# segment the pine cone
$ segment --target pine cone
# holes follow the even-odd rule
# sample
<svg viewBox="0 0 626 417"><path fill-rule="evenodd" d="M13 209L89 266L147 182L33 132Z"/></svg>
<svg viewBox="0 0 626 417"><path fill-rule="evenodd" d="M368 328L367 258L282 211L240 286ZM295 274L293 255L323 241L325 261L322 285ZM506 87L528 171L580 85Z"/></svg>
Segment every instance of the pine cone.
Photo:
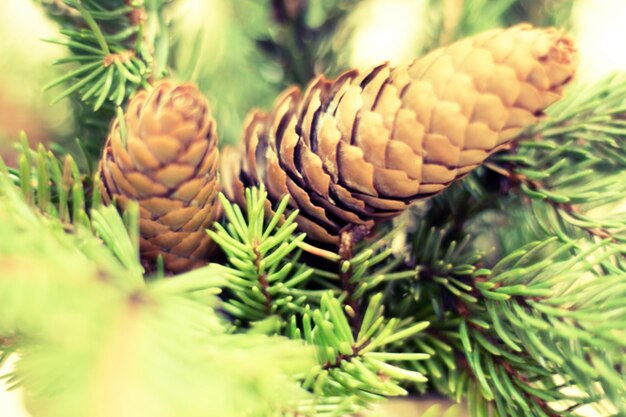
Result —
<svg viewBox="0 0 626 417"><path fill-rule="evenodd" d="M320 77L311 82L303 96L296 87L286 90L277 101L271 113L255 112L250 115L244 133L241 163L223 165L224 188L232 199L242 202L242 187L263 183L274 201L287 194L291 196L290 207L300 209L299 226L313 240L337 244L340 232L356 225L368 228L378 221L398 215L416 200L434 195L481 164L491 154L504 148L525 127L535 122L545 108L560 98L563 85L572 78L577 62L575 49L571 40L554 29L539 29L523 24L508 29L485 32L434 51L410 64L394 68L385 63L363 73L348 71L332 82Z"/></svg>
<svg viewBox="0 0 626 417"><path fill-rule="evenodd" d="M194 85L163 81L156 84L151 92L141 91L130 101L124 117L124 128L120 127L119 119L113 123L100 164L100 176L103 183L103 194L105 202L109 203L115 199L121 209L125 208L130 200L138 200L140 207L140 242L142 258L154 261L161 255L168 270L174 272L182 272L205 264L213 245L205 230L220 216L217 196L219 189L217 170L218 158L216 124L209 111L208 103ZM125 128L125 138L122 132Z"/></svg>

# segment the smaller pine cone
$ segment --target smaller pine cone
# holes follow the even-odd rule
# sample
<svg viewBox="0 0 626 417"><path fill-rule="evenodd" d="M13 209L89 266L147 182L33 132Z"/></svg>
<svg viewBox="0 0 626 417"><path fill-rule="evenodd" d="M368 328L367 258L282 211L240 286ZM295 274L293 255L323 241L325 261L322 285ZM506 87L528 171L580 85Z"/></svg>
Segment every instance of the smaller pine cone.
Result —
<svg viewBox="0 0 626 417"><path fill-rule="evenodd" d="M290 208L300 210L297 222L310 239L337 245L342 232L355 226L367 230L376 222L398 215L414 201L435 195L482 164L489 155L504 148L526 127L536 122L545 109L561 97L563 87L572 78L577 66L577 56L572 40L555 29L540 29L524 24L510 28L488 31L436 50L410 64L392 68L386 63L364 72L348 71L332 81L320 76L311 82L303 94L298 88L287 89L279 98L270 113L254 112L249 116L244 133L242 155L223 162L222 174L225 191L232 199L241 202L243 186L264 184L270 196L275 202L284 195L290 195Z"/></svg>
<svg viewBox="0 0 626 417"><path fill-rule="evenodd" d="M218 158L216 124L210 113L208 103L195 86L190 84L181 84L170 81L161 81L155 85L152 91L142 91L132 98L124 116L125 137L122 137L122 128L118 119L113 123L100 164L100 177L103 184L103 199L107 204L115 200L120 208L124 209L130 200L138 200L140 209L140 246L142 258L154 262L160 254L163 258L166 269L178 273L204 265L214 245L205 231L219 216L220 211L217 196L219 189L217 164Z"/></svg>

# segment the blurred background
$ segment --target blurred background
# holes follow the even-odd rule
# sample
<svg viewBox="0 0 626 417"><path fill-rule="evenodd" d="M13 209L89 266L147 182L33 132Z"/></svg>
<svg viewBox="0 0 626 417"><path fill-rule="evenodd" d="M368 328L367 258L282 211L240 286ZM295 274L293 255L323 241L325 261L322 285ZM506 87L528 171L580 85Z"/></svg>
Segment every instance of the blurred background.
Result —
<svg viewBox="0 0 626 417"><path fill-rule="evenodd" d="M626 0L510 0L506 1L472 0L473 7L463 9L463 0L355 0L346 2L347 7L332 34L317 46L315 58L303 56L299 62L315 62L314 71L332 76L349 67L365 68L386 61L398 64L420 55L437 45L449 43L461 33L472 33L489 27L527 21L540 25L556 25L575 35L580 50L581 66L577 82L585 83L600 79L615 71L626 70ZM271 38L294 35L290 31L274 33L267 22L278 17L269 15L269 0L178 0L172 3L169 19L172 23L171 36L174 42L170 61L179 77L197 82L211 101L219 126L221 141L236 142L247 111L254 107L268 108L280 90L291 83L305 84L308 70L278 59L268 59L273 54ZM31 143L52 143L72 140L73 128L72 105L66 100L51 106L56 91L43 91L45 85L68 69L51 65L54 60L64 58L65 48L41 40L58 37L57 25L48 18L36 0L1 0L0 5L0 155L11 165L14 154L13 147L22 130L26 132ZM0 382L0 417L21 417L27 415L22 407L19 392L6 392ZM326 0L310 0L311 13L307 16L309 26L318 27L329 17L324 14ZM393 414L414 414L420 406L403 402ZM304 0L290 0L283 3L293 5ZM506 13L494 9L506 6ZM62 0L39 0L48 3ZM297 54L298 43L294 42Z"/></svg>

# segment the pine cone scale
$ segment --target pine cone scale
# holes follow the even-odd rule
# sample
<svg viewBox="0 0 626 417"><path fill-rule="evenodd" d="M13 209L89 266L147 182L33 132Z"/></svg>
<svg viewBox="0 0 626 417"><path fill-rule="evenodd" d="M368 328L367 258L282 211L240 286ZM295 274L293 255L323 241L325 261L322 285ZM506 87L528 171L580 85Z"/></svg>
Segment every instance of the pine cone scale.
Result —
<svg viewBox="0 0 626 417"><path fill-rule="evenodd" d="M308 193L306 191L299 187L292 181L288 178L287 183L287 188L290 194L294 199L298 207L303 209L305 215L313 221L317 222L327 230L337 232L338 228L336 224L329 219L325 210L314 204L311 200Z"/></svg>
<svg viewBox="0 0 626 417"><path fill-rule="evenodd" d="M180 200L186 203L188 203L194 200L198 200L196 197L204 187L207 182L204 178L193 178L183 184L175 191L169 196L174 200Z"/></svg>
<svg viewBox="0 0 626 417"><path fill-rule="evenodd" d="M157 168L161 165L161 161L154 155L148 150L148 148L144 142L133 139L128 142L128 149L130 157L132 158L134 162L135 168L141 171L153 169Z"/></svg>
<svg viewBox="0 0 626 417"><path fill-rule="evenodd" d="M361 217L354 212L352 212L350 207L343 204L339 204L340 200L336 199L332 200L320 197L314 194L310 197L312 201L319 206L325 209L334 220L336 224L343 224L347 223L356 224L367 224L369 221ZM338 204L331 204L335 202Z"/></svg>
<svg viewBox="0 0 626 417"><path fill-rule="evenodd" d="M370 210L369 215L372 219L383 219L397 215L397 212L404 210L410 205L401 200L389 200L362 194L354 193L354 197L359 199L365 203Z"/></svg>
<svg viewBox="0 0 626 417"><path fill-rule="evenodd" d="M331 182L331 177L324 169L321 159L307 148L303 148L301 151L300 167L304 180L311 188L314 192L328 199Z"/></svg>
<svg viewBox="0 0 626 417"><path fill-rule="evenodd" d="M267 171L268 179L268 190L269 194L276 198L280 198L281 195L285 195L289 194L287 186L287 176L283 170L279 167L277 163L273 162L268 166L268 173Z"/></svg>
<svg viewBox="0 0 626 417"><path fill-rule="evenodd" d="M152 197L144 200L143 199L141 208L147 210L150 214L151 218L157 218L162 216L170 212L180 209L184 207L184 202L162 197Z"/></svg>
<svg viewBox="0 0 626 417"><path fill-rule="evenodd" d="M153 134L145 140L145 143L143 151L149 154L145 157L154 158L158 164L158 166L151 166L148 168L153 169L159 166L164 166L176 160L182 146L174 136L166 135ZM134 141L139 142L136 138Z"/></svg>
<svg viewBox="0 0 626 417"><path fill-rule="evenodd" d="M110 173L108 184L115 184L112 189L117 189L122 193L132 198L136 198L140 195L131 184L125 177L120 168L116 165L108 166Z"/></svg>
<svg viewBox="0 0 626 417"><path fill-rule="evenodd" d="M197 167L204 159L207 155L207 151L209 150L209 143L205 142L197 142L193 143L187 148L179 159L180 162L193 167ZM200 168L199 171L203 171ZM212 158L212 154L210 157Z"/></svg>
<svg viewBox="0 0 626 417"><path fill-rule="evenodd" d="M339 173L339 183L349 189L361 192L366 194L377 195L374 185L374 167L366 162L363 151L360 149L345 143L347 142L339 141L337 151L337 169Z"/></svg>
<svg viewBox="0 0 626 417"><path fill-rule="evenodd" d="M186 237L182 233L178 233L176 237L172 242L168 242L165 244L159 245L161 246L172 247L171 252L177 254L182 257L187 257L191 256L200 245L204 237L205 231L199 231L197 232L190 232Z"/></svg>
<svg viewBox="0 0 626 417"><path fill-rule="evenodd" d="M206 203L210 202L211 198L213 198L215 194L219 192L219 185L212 182L207 182L200 190L196 196L190 201L184 201L193 207L199 207L206 206Z"/></svg>

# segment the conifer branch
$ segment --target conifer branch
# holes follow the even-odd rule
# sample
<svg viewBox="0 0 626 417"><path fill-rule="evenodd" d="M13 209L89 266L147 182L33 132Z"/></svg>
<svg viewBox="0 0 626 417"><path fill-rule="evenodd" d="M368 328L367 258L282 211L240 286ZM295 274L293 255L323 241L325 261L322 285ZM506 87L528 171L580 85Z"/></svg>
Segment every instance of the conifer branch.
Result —
<svg viewBox="0 0 626 417"><path fill-rule="evenodd" d="M318 362L318 366L312 368L304 378L303 387L312 390L314 394L322 397L339 395L354 398L357 405L363 406L374 399L382 399L386 396L406 395L407 391L399 385L401 381L425 382L426 378L421 373L408 370L400 366L392 365L387 362L425 360L430 356L422 353L395 353L386 351L385 346L410 338L428 327L428 322L403 324L396 318L387 319L383 316L382 293L373 296L364 312L362 324L357 333L353 334L348 319L349 309L330 293L326 293L322 298L319 310L307 308L300 321L293 316L287 333L293 338L302 339L308 344L316 347Z"/></svg>
<svg viewBox="0 0 626 417"><path fill-rule="evenodd" d="M612 76L595 86L589 86L574 97L568 99L551 109L549 120L532 128L516 146L514 152L501 155L495 159L491 167L507 179L506 191L513 189L518 190L533 202L531 206L541 220L543 227L562 236L579 237L577 230L581 230L593 237L602 239L609 238L618 244L626 241L626 220L619 213L609 214L613 207L626 199L626 187L621 179L626 163L626 154L621 142L626 135L626 126L622 119L626 109L626 91L623 86L623 76ZM550 206L557 212L551 216L543 207L544 203Z"/></svg>
<svg viewBox="0 0 626 417"><path fill-rule="evenodd" d="M120 106L139 89L149 87L151 79L164 75L167 57L161 53L169 47L165 27L161 27L163 9L169 0L114 0L103 2L91 0L41 0L51 16L60 23L62 38L46 39L50 43L67 46L69 55L52 63L70 67L65 74L50 82L44 89L63 88L53 100L53 104L67 97L72 97L76 115L77 133L91 157L98 155L109 124Z"/></svg>
<svg viewBox="0 0 626 417"><path fill-rule="evenodd" d="M433 321L431 328L436 332L419 335L415 346L434 357L424 365L414 364L415 368L430 376L437 389L452 395L480 395L474 399L480 406L474 410L481 415L492 406L501 415L567 415L559 404L566 404L572 410L584 405L608 401L619 409L624 396L602 380L621 378L619 358L626 350L618 335L624 326L617 300L625 296L618 291L609 291L624 275L610 266L624 253L624 247L616 247L607 239L588 247L584 242L560 241L555 237L534 243L511 254L490 269L480 267L479 256L469 248L456 252L456 244L441 247L443 233L434 231L417 239L426 259L437 259L445 253L441 261L423 265L420 277L425 281L417 286L419 293L417 304L407 301L396 307L395 313ZM599 348L611 364L603 368L606 374L591 373L587 365ZM574 387L585 396L566 394L565 387ZM599 325L600 317L611 317L611 324ZM560 378L565 380L565 386L556 389L556 381ZM396 297L407 285L402 285L390 295ZM459 333L451 327L456 320ZM595 296L592 303L582 301ZM474 384L478 387L474 392L470 389Z"/></svg>
<svg viewBox="0 0 626 417"><path fill-rule="evenodd" d="M265 190L246 189L246 213L231 203L222 195L220 197L228 223L224 226L216 223L215 230L206 230L212 239L220 246L227 256L230 264L225 270L229 278L228 287L231 293L223 305L224 310L235 317L249 322L260 321L274 314L285 317L302 308L308 302L319 300L321 293L305 289L305 283L314 271L304 265L298 265L299 254L298 245L304 238L304 234L294 235L297 225L293 222L298 213L293 213L287 218L282 217L288 200L283 198L272 217L266 220L265 213L267 194Z"/></svg>
<svg viewBox="0 0 626 417"><path fill-rule="evenodd" d="M98 111L108 100L118 106L140 86L145 84L150 74L150 66L152 59L151 46L146 44L143 38L146 18L146 10L142 1L134 2L119 0L105 4L98 4L89 0L64 0L65 11L76 11L59 17L64 28L60 31L68 39L48 39L49 42L67 46L74 55L56 62L56 64L77 64L76 69L48 84L47 90L71 80L72 84L56 97L52 102L56 102L77 91L82 101L92 106L94 111ZM77 20L77 14L81 19Z"/></svg>
<svg viewBox="0 0 626 417"><path fill-rule="evenodd" d="M235 417L251 411L259 415L272 415L278 409L286 409L291 401L308 396L293 381L294 374L305 372L312 364L310 352L299 343L280 338L271 338L259 335L229 335L227 325L212 307L217 302L205 291L223 284L211 266L204 273L213 277L198 278L200 271L194 271L193 276L182 276L177 288L157 282L147 286L142 282L132 282L132 266L112 255L117 249L128 250L133 240L125 240L126 231L122 220L114 208L98 209L100 215L94 217L95 228L109 235L102 241L82 227L70 235L64 231L59 220L30 208L3 170L0 181L0 231L5 238L0 243L0 254L4 267L0 285L0 291L8 302L0 303L0 358L5 359L10 352L18 351L21 357L12 373L6 376L9 385L23 387L29 396L31 409L41 416L80 416L91 415L150 416L157 410L164 417L217 415ZM223 398L228 405L202 400L208 391ZM127 406L129 392L133 397L132 407ZM202 296L196 291L203 287Z"/></svg>
<svg viewBox="0 0 626 417"><path fill-rule="evenodd" d="M327 73L336 69L337 62L333 62L332 39L339 27L356 3L354 0L334 0L330 2L323 3L304 0L273 0L271 4L270 17L273 21L269 27L273 29L256 41L259 48L270 58L278 62L286 71L282 86L286 86L295 83L303 86L316 75L322 72Z"/></svg>
<svg viewBox="0 0 626 417"><path fill-rule="evenodd" d="M87 214L91 208L99 207L99 185L93 182L90 176L82 174L74 159L68 154L61 161L50 151L40 145L36 151L30 148L26 135L22 133L19 147L18 168L7 168L10 180L17 186L27 202L38 208L41 212L60 220L69 231L77 227L89 227L90 220Z"/></svg>

